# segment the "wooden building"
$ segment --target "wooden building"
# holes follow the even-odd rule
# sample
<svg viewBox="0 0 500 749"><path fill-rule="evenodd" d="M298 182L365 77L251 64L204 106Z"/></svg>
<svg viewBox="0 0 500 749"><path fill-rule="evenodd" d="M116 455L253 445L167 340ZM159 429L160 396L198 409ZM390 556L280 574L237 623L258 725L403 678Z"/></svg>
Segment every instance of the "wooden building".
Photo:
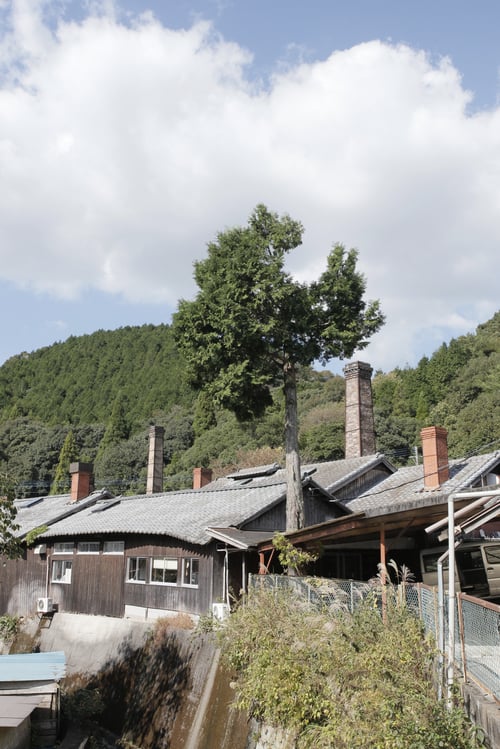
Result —
<svg viewBox="0 0 500 749"><path fill-rule="evenodd" d="M6 612L26 615L52 608L63 611L114 616L136 616L153 619L170 611L201 615L211 611L214 604L229 604L231 591L236 595L245 588L248 573L259 570L257 543L286 528L286 472L276 464L244 471L201 485L196 489L174 492L159 492L128 497L113 497L107 492L95 492L86 497L47 497L17 503L22 538L35 527L42 531L21 559L7 562L0 588L0 607ZM331 489L353 492L381 480L394 470L382 456L367 456L304 467L303 476L306 525L313 525L344 516L349 512L342 502L332 497ZM75 484L89 486L81 482L74 470Z"/></svg>

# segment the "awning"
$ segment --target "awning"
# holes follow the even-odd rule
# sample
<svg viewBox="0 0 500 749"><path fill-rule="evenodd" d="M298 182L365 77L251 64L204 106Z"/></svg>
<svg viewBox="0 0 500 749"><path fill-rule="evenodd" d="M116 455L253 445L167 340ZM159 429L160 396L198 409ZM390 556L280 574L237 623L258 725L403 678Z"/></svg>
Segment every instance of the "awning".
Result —
<svg viewBox="0 0 500 749"><path fill-rule="evenodd" d="M262 542L272 539L273 531L246 531L231 527L227 528L206 528L207 532L215 539L241 550L246 550L257 547Z"/></svg>

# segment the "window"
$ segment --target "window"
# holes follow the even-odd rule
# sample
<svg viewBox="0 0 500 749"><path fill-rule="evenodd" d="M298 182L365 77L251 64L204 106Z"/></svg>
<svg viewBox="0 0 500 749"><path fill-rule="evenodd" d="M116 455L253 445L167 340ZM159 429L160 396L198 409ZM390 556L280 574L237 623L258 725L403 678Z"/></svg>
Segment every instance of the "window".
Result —
<svg viewBox="0 0 500 749"><path fill-rule="evenodd" d="M198 586L199 559L195 558L184 558L182 566L182 585Z"/></svg>
<svg viewBox="0 0 500 749"><path fill-rule="evenodd" d="M127 570L127 582L146 582L146 558L136 557L131 557L128 559Z"/></svg>
<svg viewBox="0 0 500 749"><path fill-rule="evenodd" d="M87 541L83 542L79 542L77 548L77 553L91 554L95 554L99 553L100 549L100 542L96 541Z"/></svg>
<svg viewBox="0 0 500 749"><path fill-rule="evenodd" d="M108 554L124 554L124 541L105 541L103 547L103 553Z"/></svg>
<svg viewBox="0 0 500 749"><path fill-rule="evenodd" d="M54 560L52 564L52 582L71 584L72 566L72 561L68 560Z"/></svg>
<svg viewBox="0 0 500 749"><path fill-rule="evenodd" d="M74 549L74 542L54 542L53 554L66 553L73 553Z"/></svg>
<svg viewBox="0 0 500 749"><path fill-rule="evenodd" d="M177 584L178 562L177 558L153 558L152 562L151 577L151 582L156 583L169 584L173 585Z"/></svg>
<svg viewBox="0 0 500 749"><path fill-rule="evenodd" d="M438 561L444 552L444 548L443 551L436 552L422 555L423 564L424 568L424 572L429 573L437 573L438 569ZM446 557L443 561L443 569L448 569L448 558Z"/></svg>
<svg viewBox="0 0 500 749"><path fill-rule="evenodd" d="M500 546L489 546L485 547L485 551L486 559L488 564L500 564Z"/></svg>

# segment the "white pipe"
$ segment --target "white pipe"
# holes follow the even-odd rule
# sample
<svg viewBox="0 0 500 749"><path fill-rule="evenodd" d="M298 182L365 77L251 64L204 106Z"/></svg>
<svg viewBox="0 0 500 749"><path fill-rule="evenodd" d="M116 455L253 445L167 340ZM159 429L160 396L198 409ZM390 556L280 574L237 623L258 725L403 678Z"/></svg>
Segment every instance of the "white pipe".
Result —
<svg viewBox="0 0 500 749"><path fill-rule="evenodd" d="M448 652L447 675L447 698L448 708L451 709L452 703L452 694L454 678L455 642L455 537L454 514L454 499L456 495L450 494L448 498L448 557L449 561L448 582Z"/></svg>
<svg viewBox="0 0 500 749"><path fill-rule="evenodd" d="M242 589L245 594L247 591L247 581L246 576L247 578L246 567L246 552L243 552L242 557Z"/></svg>
<svg viewBox="0 0 500 749"><path fill-rule="evenodd" d="M225 575L226 589L225 594L226 592L225 601L229 607L230 603L229 598L229 555L227 547L226 546L225 555Z"/></svg>
<svg viewBox="0 0 500 749"><path fill-rule="evenodd" d="M492 496L500 496L500 490L481 493L481 497L455 513L455 518L459 518L467 514L472 510L485 505L488 499ZM431 534L447 524L447 518L443 518L425 529L426 533ZM472 493L458 493L454 495L456 499L467 499L478 496L478 492Z"/></svg>
<svg viewBox="0 0 500 749"><path fill-rule="evenodd" d="M438 579L438 647L439 669L438 700L442 698L442 686L444 679L443 667L444 663L444 649L445 645L444 640L444 585L443 562L448 556L448 549L439 558L437 563Z"/></svg>

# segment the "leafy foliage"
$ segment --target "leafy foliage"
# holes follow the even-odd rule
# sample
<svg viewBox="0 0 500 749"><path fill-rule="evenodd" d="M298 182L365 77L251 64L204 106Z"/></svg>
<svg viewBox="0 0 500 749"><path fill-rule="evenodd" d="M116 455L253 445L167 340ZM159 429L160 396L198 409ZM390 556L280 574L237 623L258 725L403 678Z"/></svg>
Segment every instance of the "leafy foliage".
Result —
<svg viewBox="0 0 500 749"><path fill-rule="evenodd" d="M78 450L73 431L71 429L67 434L61 450L55 473L54 481L51 487L50 493L55 495L67 492L70 486L69 472L70 464L78 459Z"/></svg>
<svg viewBox="0 0 500 749"><path fill-rule="evenodd" d="M303 575L309 566L319 558L320 552L314 552L305 550L293 545L282 533L275 533L273 537L273 546L278 552L279 561L284 571L296 575Z"/></svg>
<svg viewBox="0 0 500 749"><path fill-rule="evenodd" d="M150 326L101 331L10 359L0 369L0 471L10 475L18 497L47 494L53 484L65 439L73 432L76 459L94 463L97 487L106 486L115 492L144 491L146 480L147 438L150 423L164 426L165 488L176 489L191 486L194 465L212 466L218 476L244 466L284 461L284 395L279 385L269 390L273 403L262 416L241 424L231 412L218 406L205 392L201 399L184 378L184 359L175 348L170 326ZM433 424L446 427L451 457L498 449L500 437L500 312L479 327L475 334L457 338L440 347L433 356L421 360L417 367L376 373L373 383L377 448L399 465L413 461L421 427ZM297 396L299 420L299 447L303 462L332 459L343 456L344 438L344 381L342 376L300 365L297 371ZM128 437L101 447L117 398L122 401Z"/></svg>
<svg viewBox="0 0 500 749"><path fill-rule="evenodd" d="M449 713L444 704L437 701L432 679L434 651L432 645L424 638L420 622L403 607L390 598L385 625L373 600L369 600L352 615L347 613L333 616L321 613L289 594L262 589L253 592L231 617L219 634L225 663L237 672L237 700L239 706L261 721L294 732L299 749L328 749L333 746L339 749L406 749L411 746L415 749L475 749L483 744L459 705Z"/></svg>
<svg viewBox="0 0 500 749"><path fill-rule="evenodd" d="M5 640L12 640L16 635L18 633L20 621L19 617L8 615L7 614L0 616L0 639Z"/></svg>
<svg viewBox="0 0 500 749"><path fill-rule="evenodd" d="M500 441L500 393L498 386L500 379L500 311L491 320L479 326L475 335L462 336L442 345L430 358L424 357L415 368L398 369L388 374L378 373L374 379L373 388L379 447L381 451L401 450L406 446L408 455L413 445L418 445L420 428L433 424L445 427L448 431L448 444L451 457L460 457L470 453L478 453L498 448Z"/></svg>
<svg viewBox="0 0 500 749"><path fill-rule="evenodd" d="M14 504L14 486L9 476L0 473L0 556L12 559L20 556L21 552L21 548L15 534L19 527L16 522L16 510Z"/></svg>
<svg viewBox="0 0 500 749"><path fill-rule="evenodd" d="M251 214L247 227L237 227L218 234L216 241L208 244L208 258L195 264L195 277L199 290L194 301L181 301L174 319L174 335L185 358L189 378L194 388L208 392L215 404L232 410L241 421L260 416L273 404L272 387L282 384L285 402L285 441L287 484L287 529L292 530L303 525L303 502L298 448L297 381L300 367L308 367L318 360L324 363L334 357L342 358L365 346L384 321L377 302L367 304L364 299L365 279L356 269L357 255L355 250L346 251L342 245L336 245L327 257L327 268L317 281L309 285L296 282L284 269L286 254L301 244L303 226L286 215L281 217L259 204Z"/></svg>

